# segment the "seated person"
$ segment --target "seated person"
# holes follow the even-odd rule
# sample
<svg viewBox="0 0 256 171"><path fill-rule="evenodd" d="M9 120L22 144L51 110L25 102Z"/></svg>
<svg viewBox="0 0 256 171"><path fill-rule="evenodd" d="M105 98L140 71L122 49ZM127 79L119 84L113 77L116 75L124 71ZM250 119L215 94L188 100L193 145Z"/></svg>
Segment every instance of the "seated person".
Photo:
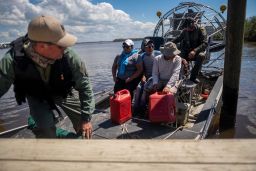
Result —
<svg viewBox="0 0 256 171"><path fill-rule="evenodd" d="M169 42L164 45L164 47L159 48L163 55L159 55L154 58L152 73L152 78L149 79L144 86L145 86L141 99L145 99L144 104L144 105L145 106L141 106L141 110L144 107L144 111L146 106L146 101L148 100L148 96L152 93L158 91L162 91L166 93L170 93L175 94L177 91L177 85L181 68L181 62L182 60L180 56L178 55L180 52L177 48L175 44L171 42Z"/></svg>
<svg viewBox="0 0 256 171"><path fill-rule="evenodd" d="M200 27L196 25L194 19L190 17L186 18L182 26L184 28L182 32L178 37L173 40L174 43L179 43L180 41L180 48L181 52L180 56L188 61L195 61L195 64L191 71L190 80L194 82L195 83L199 83L199 81L197 77L201 69L203 61L204 61L206 53L206 48L208 44L207 41L207 37L205 29Z"/></svg>
<svg viewBox="0 0 256 171"><path fill-rule="evenodd" d="M161 52L156 50L154 50L154 43L151 39L145 38L142 43L141 50L142 51L141 55L143 66L143 76L140 83L137 88L136 91L134 104L133 109L134 109L134 113L138 112L138 110L140 107L145 105L145 99L142 99L141 97L143 90L145 82L148 81L148 80L152 75L153 62L155 57L161 54Z"/></svg>
<svg viewBox="0 0 256 171"><path fill-rule="evenodd" d="M114 93L115 93L120 90L125 89L129 90L132 98L133 96L133 92L136 88L141 79L142 69L143 71L142 61L136 50L133 49L134 43L132 40L128 39L122 43L123 50L121 54L116 56L112 66L112 73L113 79L115 83L114 88Z"/></svg>
<svg viewBox="0 0 256 171"><path fill-rule="evenodd" d="M170 93L175 94L177 91L177 83L179 79L179 76L181 68L181 63L182 59L181 58L178 54L180 54L180 52L177 48L175 43L171 42L167 42L164 46L160 48L160 52L161 51L163 55L157 56L154 61L152 74L153 82L152 90L155 91L162 91L166 93Z"/></svg>

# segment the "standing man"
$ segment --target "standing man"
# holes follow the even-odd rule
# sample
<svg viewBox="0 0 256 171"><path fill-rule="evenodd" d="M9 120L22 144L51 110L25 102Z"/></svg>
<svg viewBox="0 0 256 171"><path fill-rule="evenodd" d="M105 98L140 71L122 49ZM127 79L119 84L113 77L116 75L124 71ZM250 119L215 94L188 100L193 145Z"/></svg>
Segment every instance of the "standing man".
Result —
<svg viewBox="0 0 256 171"><path fill-rule="evenodd" d="M179 41L180 43L180 48L181 52L180 56L188 61L195 61L195 65L192 69L190 77L190 80L194 82L194 83L198 83L200 82L197 78L198 75L200 70L201 70L202 64L205 58L206 53L207 41L207 37L206 32L204 28L200 28L197 24L196 26L194 19L190 17L189 17L187 18L186 18L183 24L183 28L184 28L182 32L178 37L173 40L173 42L177 44Z"/></svg>
<svg viewBox="0 0 256 171"><path fill-rule="evenodd" d="M37 138L56 138L56 130L54 118L54 110L59 112L56 104L62 108L68 116L72 122L73 126L77 133L83 132L87 138L91 138L92 130L91 115L94 110L95 103L94 102L92 88L90 84L88 74L84 64L75 52L69 47L75 44L77 39L76 37L66 32L63 25L56 19L50 16L38 16L29 23L27 35L19 38L12 43L12 47L5 55L0 62L0 97L7 92L11 85L14 84L14 90L16 99L19 105L27 100L30 108L30 114L36 125L36 129L34 132ZM78 105L78 109L71 108L66 106L65 103L73 88L75 88L79 93L79 100L75 101Z"/></svg>
<svg viewBox="0 0 256 171"><path fill-rule="evenodd" d="M131 99L133 98L133 92L136 88L141 79L141 76L143 69L141 57L138 54L137 50L133 49L134 43L132 40L128 39L122 43L122 46L123 50L121 54L116 56L113 63L112 68L112 73L113 79L115 83L114 87L114 91L115 93L120 90L125 89L129 90L130 93L132 98Z"/></svg>

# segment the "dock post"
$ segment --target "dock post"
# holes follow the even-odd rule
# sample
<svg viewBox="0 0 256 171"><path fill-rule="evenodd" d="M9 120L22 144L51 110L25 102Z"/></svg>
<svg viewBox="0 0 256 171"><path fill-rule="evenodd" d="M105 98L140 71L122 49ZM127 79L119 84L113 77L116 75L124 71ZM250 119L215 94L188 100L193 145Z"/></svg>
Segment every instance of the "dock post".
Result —
<svg viewBox="0 0 256 171"><path fill-rule="evenodd" d="M220 133L226 130L234 128L236 119L237 106L239 87L240 72L243 43L244 33L244 26L246 7L246 0L229 0L228 2L227 21L226 40L225 57L224 68L223 91L223 103L221 111L220 120Z"/></svg>

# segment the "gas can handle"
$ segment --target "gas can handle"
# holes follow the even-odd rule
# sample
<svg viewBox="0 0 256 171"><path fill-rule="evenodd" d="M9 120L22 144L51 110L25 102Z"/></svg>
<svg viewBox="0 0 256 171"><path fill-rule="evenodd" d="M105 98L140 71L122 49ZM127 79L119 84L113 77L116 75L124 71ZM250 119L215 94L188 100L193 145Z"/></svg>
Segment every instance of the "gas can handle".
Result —
<svg viewBox="0 0 256 171"><path fill-rule="evenodd" d="M116 98L116 94L114 93L109 93L109 96L115 98Z"/></svg>
<svg viewBox="0 0 256 171"><path fill-rule="evenodd" d="M118 95L129 94L129 91L127 89L123 89L123 90L117 92Z"/></svg>

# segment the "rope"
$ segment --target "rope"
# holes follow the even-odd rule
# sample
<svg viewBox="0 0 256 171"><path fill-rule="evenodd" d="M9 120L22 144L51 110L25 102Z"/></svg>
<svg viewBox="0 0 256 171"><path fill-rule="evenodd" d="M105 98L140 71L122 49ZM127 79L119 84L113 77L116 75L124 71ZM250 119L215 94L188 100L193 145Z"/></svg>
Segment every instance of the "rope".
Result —
<svg viewBox="0 0 256 171"><path fill-rule="evenodd" d="M127 124L125 123L121 125L121 129L122 131L121 134L123 139L124 137L124 133L127 133L130 138L131 138L131 137L127 128Z"/></svg>
<svg viewBox="0 0 256 171"><path fill-rule="evenodd" d="M167 139L176 133L178 131L183 129L184 127L185 126L181 126L179 127L168 135L162 140L165 140Z"/></svg>
<svg viewBox="0 0 256 171"><path fill-rule="evenodd" d="M141 138L137 135L134 136L130 135L129 130L128 132L127 125L129 125L125 123L121 125L121 130L122 130L121 134L123 139L124 139L124 133L126 133L130 138L131 139L139 139Z"/></svg>

